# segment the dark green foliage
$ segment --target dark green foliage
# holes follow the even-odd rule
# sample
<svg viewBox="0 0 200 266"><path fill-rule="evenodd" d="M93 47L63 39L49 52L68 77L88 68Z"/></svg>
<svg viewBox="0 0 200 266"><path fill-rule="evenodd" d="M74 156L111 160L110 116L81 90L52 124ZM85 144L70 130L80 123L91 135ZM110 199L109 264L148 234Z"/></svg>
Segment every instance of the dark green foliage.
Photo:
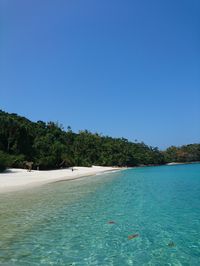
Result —
<svg viewBox="0 0 200 266"><path fill-rule="evenodd" d="M164 153L164 157L166 162L191 162L200 161L200 144L188 144L190 145L186 145L179 147L172 146L167 149L166 150Z"/></svg>
<svg viewBox="0 0 200 266"><path fill-rule="evenodd" d="M7 158L6 154L4 154L1 150L0 152L0 172L3 172L6 168L8 164L7 163Z"/></svg>
<svg viewBox="0 0 200 266"><path fill-rule="evenodd" d="M122 138L114 138L92 133L86 130L75 134L69 126L66 132L62 126L57 123L51 122L46 123L42 121L34 122L15 114L9 114L0 110L0 169L5 169L5 167L24 167L26 162L33 162L33 168L48 169L54 169L68 167L75 165L84 166L98 165L107 166L127 166L150 165L159 165L169 161L190 160L199 160L199 145L195 146L192 145L184 146L183 150L180 154L179 148L173 147L169 148L166 152L162 153L156 148L150 147L143 143L134 143Z"/></svg>

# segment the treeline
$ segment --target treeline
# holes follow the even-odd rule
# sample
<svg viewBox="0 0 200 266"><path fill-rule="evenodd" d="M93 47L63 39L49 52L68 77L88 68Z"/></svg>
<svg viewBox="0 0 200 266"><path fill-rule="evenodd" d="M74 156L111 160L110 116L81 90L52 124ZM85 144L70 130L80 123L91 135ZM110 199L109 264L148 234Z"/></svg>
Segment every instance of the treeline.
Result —
<svg viewBox="0 0 200 266"><path fill-rule="evenodd" d="M164 153L164 158L166 163L173 162L195 162L199 161L200 163L200 144L191 144L187 145L184 145L180 147L178 147L172 146L166 149Z"/></svg>
<svg viewBox="0 0 200 266"><path fill-rule="evenodd" d="M78 133L73 132L69 126L66 132L62 126L57 123L51 122L46 123L42 121L33 122L16 114L10 114L0 110L0 169L1 171L8 167L24 168L28 163L32 162L34 170L38 168L42 170L49 169L54 169L68 167L76 165L81 166L101 165L104 166L122 166L159 165L170 162L185 162L200 161L200 144L192 144L180 147L170 147L164 152L159 151L158 148L150 147L143 143L133 143L124 138L114 138L107 136L103 136L97 133L92 133L86 130Z"/></svg>
<svg viewBox="0 0 200 266"><path fill-rule="evenodd" d="M33 168L46 169L54 169L73 166L73 165L82 166L100 165L105 166L130 166L164 164L164 155L156 148L150 147L142 143L133 143L124 138L114 138L107 136L103 136L96 133L94 134L86 130L78 133L73 132L70 127L65 131L59 124L52 122L45 123L44 121L32 122L29 120L16 114L10 114L0 110L0 168L1 170L7 167L14 167L23 168L27 162L33 162Z"/></svg>

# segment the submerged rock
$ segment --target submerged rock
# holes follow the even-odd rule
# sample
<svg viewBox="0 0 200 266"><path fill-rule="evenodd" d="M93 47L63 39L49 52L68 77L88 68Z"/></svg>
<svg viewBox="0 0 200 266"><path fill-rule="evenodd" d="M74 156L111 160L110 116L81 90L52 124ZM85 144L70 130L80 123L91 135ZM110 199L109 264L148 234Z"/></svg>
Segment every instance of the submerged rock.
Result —
<svg viewBox="0 0 200 266"><path fill-rule="evenodd" d="M113 221L108 221L108 224L115 224L117 222Z"/></svg>
<svg viewBox="0 0 200 266"><path fill-rule="evenodd" d="M174 242L172 241L171 240L168 244L168 247L175 247L176 246Z"/></svg>
<svg viewBox="0 0 200 266"><path fill-rule="evenodd" d="M140 237L139 236L139 234L131 234L133 235L129 235L128 238L130 240L134 238Z"/></svg>

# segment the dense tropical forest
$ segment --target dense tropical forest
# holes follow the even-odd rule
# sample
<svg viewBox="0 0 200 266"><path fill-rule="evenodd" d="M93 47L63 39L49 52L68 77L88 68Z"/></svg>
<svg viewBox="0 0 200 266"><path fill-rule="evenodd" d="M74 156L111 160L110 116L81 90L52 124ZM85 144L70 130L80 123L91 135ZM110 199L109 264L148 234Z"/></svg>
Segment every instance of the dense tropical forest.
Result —
<svg viewBox="0 0 200 266"><path fill-rule="evenodd" d="M199 162L200 160L200 144L191 144L187 145L184 145L180 147L178 147L172 146L166 149L163 154L164 154L164 158L166 163L173 162Z"/></svg>
<svg viewBox="0 0 200 266"><path fill-rule="evenodd" d="M97 133L92 133L86 130L74 133L69 126L67 130L57 123L51 122L46 123L42 121L33 122L16 114L10 114L0 110L0 169L1 171L8 167L24 168L27 162L33 162L33 168L42 170L69 167L74 165L79 166L89 166L93 165L112 166L128 166L151 165L160 165L169 162L181 162L200 161L200 144L195 144L179 147L171 147L162 153L158 148L150 147L143 143L137 143L131 142L124 138L114 138L107 136L103 136Z"/></svg>

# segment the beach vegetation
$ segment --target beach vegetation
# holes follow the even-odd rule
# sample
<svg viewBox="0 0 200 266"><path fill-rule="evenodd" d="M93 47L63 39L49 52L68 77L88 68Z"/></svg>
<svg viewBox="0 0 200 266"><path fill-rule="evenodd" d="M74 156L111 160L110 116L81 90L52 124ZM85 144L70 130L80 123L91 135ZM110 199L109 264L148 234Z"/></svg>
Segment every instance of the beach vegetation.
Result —
<svg viewBox="0 0 200 266"><path fill-rule="evenodd" d="M0 172L2 172L6 169L7 165L7 160L6 162L7 157L6 154L4 154L1 150L0 153Z"/></svg>
<svg viewBox="0 0 200 266"><path fill-rule="evenodd" d="M172 146L166 149L163 154L164 154L164 158L165 162L169 163L170 162L195 162L200 161L200 144L187 144L189 145L184 145L180 147L178 147Z"/></svg>
<svg viewBox="0 0 200 266"><path fill-rule="evenodd" d="M132 142L124 138L114 138L85 130L80 131L76 133L72 131L71 126L64 130L63 126L58 123L41 121L33 122L24 117L14 114L10 114L0 110L0 145L1 169L5 169L5 167L16 167L23 168L26 162L33 162L33 169L55 169L74 166L90 166L94 165L109 166L126 166L157 165L161 165L167 162L200 161L200 145L196 144L179 147L171 147L162 153L158 148L149 146L142 142Z"/></svg>

